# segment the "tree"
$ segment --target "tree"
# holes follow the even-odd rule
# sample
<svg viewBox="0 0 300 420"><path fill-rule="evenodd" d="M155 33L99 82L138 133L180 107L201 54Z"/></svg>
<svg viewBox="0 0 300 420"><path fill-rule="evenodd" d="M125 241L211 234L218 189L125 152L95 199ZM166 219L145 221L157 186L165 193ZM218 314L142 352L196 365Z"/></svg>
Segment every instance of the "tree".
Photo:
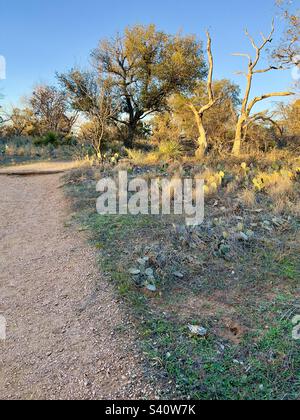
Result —
<svg viewBox="0 0 300 420"><path fill-rule="evenodd" d="M69 106L66 94L63 92L52 86L38 86L33 92L29 102L34 114L38 120L41 131L40 135L46 132L54 132L60 134L66 135L70 134L71 130L77 119L77 114L69 114Z"/></svg>
<svg viewBox="0 0 300 420"><path fill-rule="evenodd" d="M211 33L207 32L207 52L209 64L209 70L207 82L207 90L208 100L202 105L200 105L200 109L192 100L189 104L189 106L193 113L195 118L199 133L198 144L198 148L195 155L199 158L203 157L206 151L208 143L207 142L207 134L203 122L204 114L213 107L220 98L216 98L214 93L213 86L213 77L214 63L212 51L211 46L211 39L210 34Z"/></svg>
<svg viewBox="0 0 300 420"><path fill-rule="evenodd" d="M280 118L280 122L283 127L284 127L286 131L289 136L295 136L300 137L300 101L299 99L294 102L290 104L280 104L278 112Z"/></svg>
<svg viewBox="0 0 300 420"><path fill-rule="evenodd" d="M114 40L103 40L92 54L98 72L112 82L112 93L116 112L113 118L116 123L126 126L127 135L125 141L125 147L132 148L137 129L141 121L151 114L163 112L167 109L169 97L175 93L191 91L198 80L202 79L206 73L206 68L203 56L202 46L193 36L169 35L161 31L157 31L154 25L147 26L135 26L125 30L124 37L117 36Z"/></svg>
<svg viewBox="0 0 300 420"><path fill-rule="evenodd" d="M85 133L99 160L102 158L102 149L104 136L111 121L115 114L111 91L111 82L109 78L105 79L94 72L88 71L83 72L75 68L68 73L59 75L58 77L69 98L72 108L78 112L82 112L89 121L82 128Z"/></svg>
<svg viewBox="0 0 300 420"><path fill-rule="evenodd" d="M293 9L294 1L281 0L277 0L276 3L278 7L280 7L281 11L286 23L286 29L284 34L279 45L275 49L272 55L275 60L280 64L286 66L300 66L300 18L299 11Z"/></svg>
<svg viewBox="0 0 300 420"><path fill-rule="evenodd" d="M158 145L164 142L169 141L179 141L182 131L182 127L181 122L176 120L176 109L174 108L171 110L174 112L166 112L158 114L151 120L152 133L151 140L152 144ZM173 101L170 104L170 108L174 102Z"/></svg>
<svg viewBox="0 0 300 420"><path fill-rule="evenodd" d="M6 114L5 122L6 122L5 128L5 132L7 136L29 136L33 135L37 133L37 126L38 124L36 119L32 110L28 108L22 109L16 107L8 114Z"/></svg>
<svg viewBox="0 0 300 420"><path fill-rule="evenodd" d="M6 118L4 114L2 105L0 105L0 124L1 124L5 123L7 118ZM0 100L2 100L4 96L3 95L0 90Z"/></svg>
<svg viewBox="0 0 300 420"><path fill-rule="evenodd" d="M272 42L275 29L273 20L272 29L270 33L266 38L262 33L262 43L258 45L250 34L246 30L246 34L250 40L253 47L256 52L254 60L249 54L238 53L233 55L245 57L248 59L248 72L242 74L245 74L247 81L246 89L243 100L240 114L237 122L235 139L232 152L236 156L240 156L241 145L245 137L245 131L249 118L259 117L260 114L251 115L254 106L259 102L272 97L289 96L293 94L292 92L274 92L261 95L250 100L250 96L253 82L254 75L266 73L270 71L283 69L283 66L277 67L271 64L269 67L262 69L256 69L260 61L262 53L268 44Z"/></svg>
<svg viewBox="0 0 300 420"><path fill-rule="evenodd" d="M232 139L232 128L236 123L238 106L240 103L240 87L228 80L213 80L211 88L214 93L214 97L217 98L213 106L207 108L201 117L201 124L205 133L206 148L210 147L221 150L228 141ZM172 120L175 125L181 128L181 132L184 137L194 140L197 145L196 156L202 156L203 152L202 146L199 148L199 118L197 109L202 108L209 103L209 95L207 89L207 82L200 81L190 96L176 95L172 97L169 103L171 110ZM191 112L192 104L195 112Z"/></svg>

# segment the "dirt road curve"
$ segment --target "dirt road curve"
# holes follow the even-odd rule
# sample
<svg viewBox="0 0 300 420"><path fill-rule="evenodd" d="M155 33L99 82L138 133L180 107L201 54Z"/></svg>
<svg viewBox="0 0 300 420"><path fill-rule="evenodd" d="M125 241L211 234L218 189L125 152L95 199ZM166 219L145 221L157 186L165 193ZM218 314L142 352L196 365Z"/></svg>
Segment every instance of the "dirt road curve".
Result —
<svg viewBox="0 0 300 420"><path fill-rule="evenodd" d="M135 338L124 321L125 317L122 306L117 301L111 286L98 272L93 251L88 246L82 234L64 226L68 215L68 208L62 191L59 187L61 174L32 177L7 177L0 175L0 314L7 319L7 340L0 342L0 399L117 399L152 398L153 394L150 386L145 383L141 358L134 346Z"/></svg>

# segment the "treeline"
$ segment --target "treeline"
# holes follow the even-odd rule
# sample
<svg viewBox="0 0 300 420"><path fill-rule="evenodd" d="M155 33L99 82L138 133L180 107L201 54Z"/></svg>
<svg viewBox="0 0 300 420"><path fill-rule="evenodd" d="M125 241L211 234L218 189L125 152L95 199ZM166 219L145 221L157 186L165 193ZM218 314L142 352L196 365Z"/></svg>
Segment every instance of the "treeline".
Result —
<svg viewBox="0 0 300 420"><path fill-rule="evenodd" d="M159 30L153 25L128 27L122 36L103 41L91 52L92 66L86 70L75 68L64 74L57 74L58 86L39 86L33 92L24 109L15 108L9 115L4 116L0 135L4 137L17 136L31 136L65 143L75 138L81 142L90 144L98 158L102 158L103 153L113 142L129 150L139 146L155 145L169 141L182 143L189 139L194 154L199 158L213 149L219 151L230 150L235 155L240 155L242 148L256 147L263 148L280 145L300 135L299 123L300 101L293 99L289 105L280 104L276 112L252 112L258 102L274 97L292 96L294 91L267 92L258 97L252 97L252 87L256 75L282 70L298 64L299 44L299 17L284 10L288 28L279 46L273 48L272 65L261 67L263 53L270 49L275 29L274 22L270 33L258 42L246 31L247 36L253 48L253 55L240 52L233 54L247 60L247 65L241 72L247 79L245 92L229 80L215 80L213 47L211 35L207 32L207 44L205 53L202 43L193 36L171 35Z"/></svg>

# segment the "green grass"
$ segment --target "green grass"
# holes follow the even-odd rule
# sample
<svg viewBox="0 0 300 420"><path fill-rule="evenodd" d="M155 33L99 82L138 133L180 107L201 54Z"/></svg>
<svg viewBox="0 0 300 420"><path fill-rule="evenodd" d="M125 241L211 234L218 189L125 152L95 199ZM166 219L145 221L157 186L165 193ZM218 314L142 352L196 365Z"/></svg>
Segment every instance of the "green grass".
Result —
<svg viewBox="0 0 300 420"><path fill-rule="evenodd" d="M295 260L292 260L288 258L284 258L280 263L280 274L284 277L288 279L293 280L299 279L299 259Z"/></svg>
<svg viewBox="0 0 300 420"><path fill-rule="evenodd" d="M156 366L163 368L174 381L177 397L189 397L193 399L259 400L298 399L300 389L300 362L299 345L291 339L291 325L286 320L271 328L255 343L251 337L247 338L240 346L226 346L224 350L220 347L218 338L213 336L206 339L197 338L190 336L186 327L170 320L152 319L145 323L143 327L143 340L145 353ZM293 363L289 363L292 358Z"/></svg>

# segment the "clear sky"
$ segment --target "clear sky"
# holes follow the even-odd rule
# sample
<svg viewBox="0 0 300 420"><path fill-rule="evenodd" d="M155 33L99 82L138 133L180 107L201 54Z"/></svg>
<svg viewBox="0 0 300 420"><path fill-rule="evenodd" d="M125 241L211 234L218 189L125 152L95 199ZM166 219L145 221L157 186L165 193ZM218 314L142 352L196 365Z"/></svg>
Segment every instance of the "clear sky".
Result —
<svg viewBox="0 0 300 420"><path fill-rule="evenodd" d="M229 78L244 86L243 76L234 75L236 71L246 68L246 59L231 56L235 52L252 52L251 47L243 32L246 27L259 40L261 30L268 34L271 26L272 17L279 15L274 6L275 0L253 0L249 1L235 0L153 0L149 2L138 0L0 0L1 23L0 28L0 54L6 58L7 66L7 80L0 80L0 88L5 97L5 104L17 104L20 97L28 94L36 83L55 83L55 71L63 72L75 65L83 67L88 64L89 54L101 38L111 36L117 31L122 31L126 25L155 23L159 28L171 33L181 30L185 33L192 33L203 39L207 28L211 31L216 64L215 71L215 78ZM256 77L253 95L287 89L292 83L291 72L277 72ZM282 32L283 22L277 16L277 33Z"/></svg>

